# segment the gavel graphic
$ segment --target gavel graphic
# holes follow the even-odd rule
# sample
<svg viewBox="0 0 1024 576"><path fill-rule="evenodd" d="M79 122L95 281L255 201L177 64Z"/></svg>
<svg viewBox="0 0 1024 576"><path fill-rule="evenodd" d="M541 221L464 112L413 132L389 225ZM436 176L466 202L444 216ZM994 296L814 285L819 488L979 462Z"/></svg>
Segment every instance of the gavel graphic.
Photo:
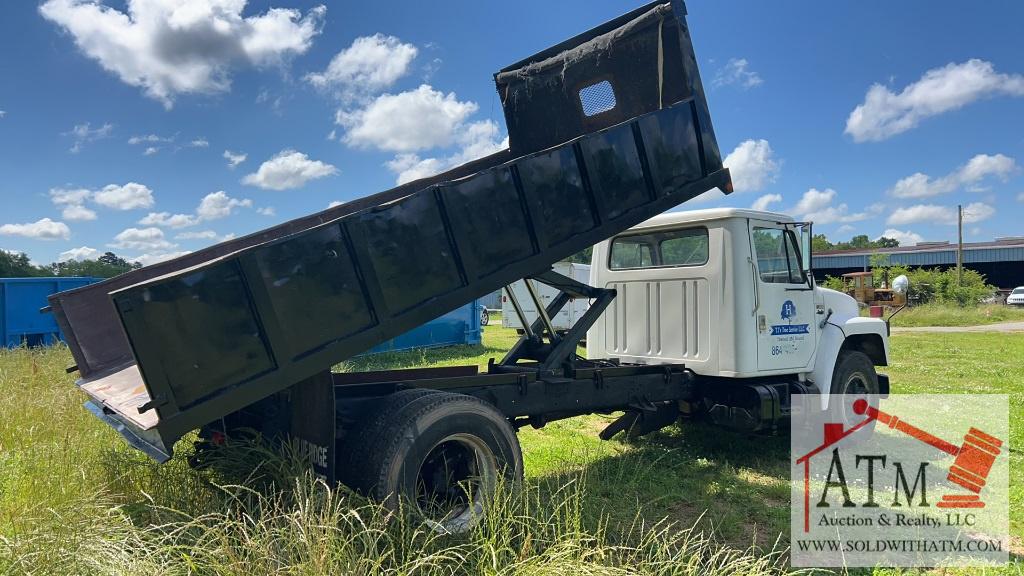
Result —
<svg viewBox="0 0 1024 576"><path fill-rule="evenodd" d="M942 508L984 508L984 503L978 495L984 486L996 458L1000 454L1002 441L977 429L972 427L965 436L963 445L959 447L926 432L903 421L896 416L885 413L869 405L865 399L857 399L852 406L855 414L863 414L901 432L902 432L956 458L950 468L946 478L951 482L961 486L974 493L973 495L945 495L935 506Z"/></svg>

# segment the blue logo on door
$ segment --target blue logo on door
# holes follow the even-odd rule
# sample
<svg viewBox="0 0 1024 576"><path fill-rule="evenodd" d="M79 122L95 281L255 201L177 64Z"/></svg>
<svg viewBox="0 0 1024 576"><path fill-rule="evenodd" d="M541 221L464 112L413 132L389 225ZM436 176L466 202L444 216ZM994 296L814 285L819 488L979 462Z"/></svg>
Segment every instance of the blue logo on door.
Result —
<svg viewBox="0 0 1024 576"><path fill-rule="evenodd" d="M787 300L783 303L780 315L781 319L787 321L787 324L775 325L771 326L771 335L778 336L809 333L809 324L792 324L792 320L797 316L797 310L795 305L791 300Z"/></svg>
<svg viewBox="0 0 1024 576"><path fill-rule="evenodd" d="M790 300L786 300L783 304L780 316L784 320L790 320L795 317L797 312L795 304Z"/></svg>

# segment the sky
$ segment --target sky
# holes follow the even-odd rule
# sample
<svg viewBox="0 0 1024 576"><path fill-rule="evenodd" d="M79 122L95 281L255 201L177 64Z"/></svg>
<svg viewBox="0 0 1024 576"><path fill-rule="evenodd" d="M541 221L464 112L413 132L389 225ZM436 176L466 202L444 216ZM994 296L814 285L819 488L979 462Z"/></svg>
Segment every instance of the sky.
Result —
<svg viewBox="0 0 1024 576"><path fill-rule="evenodd" d="M95 257L108 250L146 265L432 174L507 146L505 126L491 75L499 69L640 5L636 2L580 0L498 2L312 2L301 0L21 0L4 4L0 32L0 250L27 252L35 263ZM970 5L948 2L689 1L688 19L720 147L733 174L736 192L726 198L714 191L682 207L749 206L785 212L815 223L815 231L838 241L860 234L895 237L903 243L956 239L956 205L964 205L965 241L1024 235L1024 34L1024 3L1007 1Z"/></svg>

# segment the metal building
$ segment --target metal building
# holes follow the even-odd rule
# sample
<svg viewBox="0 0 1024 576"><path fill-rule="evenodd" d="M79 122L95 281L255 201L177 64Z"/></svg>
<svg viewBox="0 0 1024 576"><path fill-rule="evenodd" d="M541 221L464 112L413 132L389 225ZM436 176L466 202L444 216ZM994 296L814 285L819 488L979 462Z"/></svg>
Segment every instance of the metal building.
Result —
<svg viewBox="0 0 1024 576"><path fill-rule="evenodd" d="M956 266L957 244L948 242L923 242L913 246L859 250L833 250L813 254L813 266L816 278L823 279L826 275L837 276L846 273L870 269L870 260L873 254L888 254L890 264L943 269ZM990 242L963 243L963 260L965 268L974 270L984 275L989 283L1003 289L1024 285L1024 237L1000 238Z"/></svg>

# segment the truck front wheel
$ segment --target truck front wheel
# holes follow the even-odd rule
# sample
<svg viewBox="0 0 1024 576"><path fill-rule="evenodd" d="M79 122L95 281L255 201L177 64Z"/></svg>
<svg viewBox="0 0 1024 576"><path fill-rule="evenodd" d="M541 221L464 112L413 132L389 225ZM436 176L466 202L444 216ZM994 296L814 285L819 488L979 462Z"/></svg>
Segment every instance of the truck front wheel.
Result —
<svg viewBox="0 0 1024 576"><path fill-rule="evenodd" d="M368 418L369 429L360 430L352 440L373 447L372 451L360 450L362 456L350 460L349 485L395 509L402 503L409 506L437 531L455 533L467 530L483 516L487 502L499 485L510 485L522 478L522 454L515 432L502 414L489 404L472 396L440 392L418 395L409 400L408 391L396 411L387 400L381 408L389 413L387 418Z"/></svg>
<svg viewBox="0 0 1024 576"><path fill-rule="evenodd" d="M853 398L831 395L847 395L866 398L871 404L876 406L879 393L879 384L878 377L871 359L863 352L856 350L842 350L838 356L833 375L830 391L829 406L834 415L844 424L844 428L848 428L860 422L865 418L854 413L852 409Z"/></svg>

